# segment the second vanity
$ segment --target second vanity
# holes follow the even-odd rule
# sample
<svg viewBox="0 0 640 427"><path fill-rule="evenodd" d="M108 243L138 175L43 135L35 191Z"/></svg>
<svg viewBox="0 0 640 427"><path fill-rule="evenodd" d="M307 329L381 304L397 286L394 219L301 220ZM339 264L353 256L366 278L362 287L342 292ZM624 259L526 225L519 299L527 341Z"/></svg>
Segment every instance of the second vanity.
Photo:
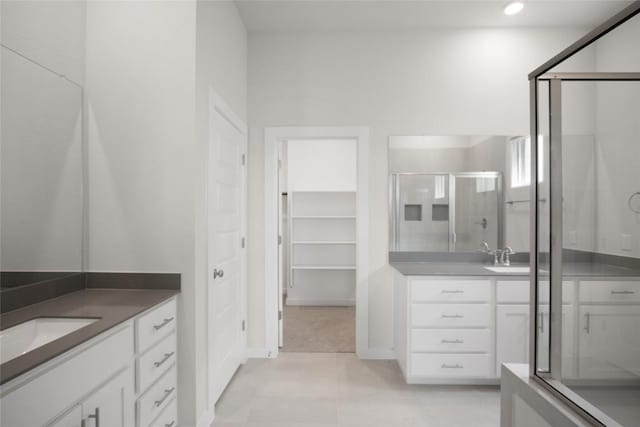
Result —
<svg viewBox="0 0 640 427"><path fill-rule="evenodd" d="M395 352L398 362L407 382L411 384L498 384L500 375L500 366L504 363L527 363L529 358L529 278L526 264L515 265L500 272L491 271L491 267L478 262L460 263L434 262L392 262L394 273ZM563 375L568 378L593 379L608 378L625 370L624 362L604 364L595 361L612 359L604 356L618 336L640 319L640 271L611 265L596 265L576 264L565 270L563 285ZM538 328L541 343L549 343L549 310L544 308L546 291L541 293L543 311L539 313ZM547 348L538 348L538 366L548 365ZM640 353L635 343L629 343L627 357L633 348L639 359Z"/></svg>
<svg viewBox="0 0 640 427"><path fill-rule="evenodd" d="M48 426L63 427L174 427L178 426L177 411L177 341L176 332L177 312L176 307L177 289L128 289L84 288L2 314L3 339L6 339L12 327L28 326L40 320L47 328L52 321L63 319L68 323L82 318L86 324L42 345L33 344L30 350L3 362L1 367L0 404L1 425L16 427ZM36 333L37 338L52 332L44 330ZM9 337L11 344L16 345L16 337Z"/></svg>

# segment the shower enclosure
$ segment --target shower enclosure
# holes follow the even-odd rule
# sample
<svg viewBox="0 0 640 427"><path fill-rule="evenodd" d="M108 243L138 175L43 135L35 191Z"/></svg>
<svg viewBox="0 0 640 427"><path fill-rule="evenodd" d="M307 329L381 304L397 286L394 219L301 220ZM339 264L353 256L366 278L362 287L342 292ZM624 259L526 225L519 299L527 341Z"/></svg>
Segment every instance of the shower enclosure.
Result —
<svg viewBox="0 0 640 427"><path fill-rule="evenodd" d="M635 3L530 74L531 116L532 151L532 176L531 200L538 201L534 205L531 230L531 320L530 375L595 425L618 426L640 426L640 164L640 1Z"/></svg>
<svg viewBox="0 0 640 427"><path fill-rule="evenodd" d="M482 242L487 242L492 249L502 244L502 217L503 209L501 172L434 173L425 171L424 173L393 173L390 178L390 232L391 252L472 252L482 248Z"/></svg>

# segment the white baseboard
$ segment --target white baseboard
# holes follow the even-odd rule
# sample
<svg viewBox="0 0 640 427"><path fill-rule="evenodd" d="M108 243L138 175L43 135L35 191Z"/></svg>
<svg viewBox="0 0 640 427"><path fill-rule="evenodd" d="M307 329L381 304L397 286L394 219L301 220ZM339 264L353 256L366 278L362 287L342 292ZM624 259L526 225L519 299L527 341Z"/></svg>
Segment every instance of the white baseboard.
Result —
<svg viewBox="0 0 640 427"><path fill-rule="evenodd" d="M208 410L202 414L199 418L197 423L197 427L210 427L214 420L215 416L215 407Z"/></svg>
<svg viewBox="0 0 640 427"><path fill-rule="evenodd" d="M273 358L277 357L277 353L270 349L266 348L248 348L247 351L247 357L250 359Z"/></svg>
<svg viewBox="0 0 640 427"><path fill-rule="evenodd" d="M286 305L291 306L355 306L355 300L349 299L350 300L338 299L305 299L287 298Z"/></svg>
<svg viewBox="0 0 640 427"><path fill-rule="evenodd" d="M368 359L389 360L396 360L396 356L395 352L391 349L368 349L357 354L360 359Z"/></svg>

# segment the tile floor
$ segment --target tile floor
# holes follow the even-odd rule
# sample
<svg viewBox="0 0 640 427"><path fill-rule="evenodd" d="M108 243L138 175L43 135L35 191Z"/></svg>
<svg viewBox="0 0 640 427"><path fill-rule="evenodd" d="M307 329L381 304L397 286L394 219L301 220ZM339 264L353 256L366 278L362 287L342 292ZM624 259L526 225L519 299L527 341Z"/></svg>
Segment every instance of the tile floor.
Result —
<svg viewBox="0 0 640 427"><path fill-rule="evenodd" d="M281 353L277 359L253 359L241 367L216 406L216 419L212 427L427 427L497 427L499 423L499 387L429 386L406 385L395 361L359 360L354 354L336 353Z"/></svg>

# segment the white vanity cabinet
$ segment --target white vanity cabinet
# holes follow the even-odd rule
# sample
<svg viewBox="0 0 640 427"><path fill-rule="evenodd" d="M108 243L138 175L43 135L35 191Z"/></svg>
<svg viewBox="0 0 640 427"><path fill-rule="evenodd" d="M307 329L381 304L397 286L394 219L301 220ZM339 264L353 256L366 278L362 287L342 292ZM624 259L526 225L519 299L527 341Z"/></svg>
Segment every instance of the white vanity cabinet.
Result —
<svg viewBox="0 0 640 427"><path fill-rule="evenodd" d="M408 383L427 383L476 384L490 382L497 383L503 363L529 363L530 287L528 277L506 276L481 277L405 276L396 271L395 278L395 351L399 364ZM562 377L576 381L593 380L626 380L637 377L640 365L640 278L567 278L562 284ZM549 367L550 307L548 283L541 282L539 293L537 366L543 370Z"/></svg>
<svg viewBox="0 0 640 427"><path fill-rule="evenodd" d="M0 425L10 427L122 427L177 426L176 409L177 380L175 367L176 355L176 304L175 297L108 330L86 342L77 346L0 387Z"/></svg>

